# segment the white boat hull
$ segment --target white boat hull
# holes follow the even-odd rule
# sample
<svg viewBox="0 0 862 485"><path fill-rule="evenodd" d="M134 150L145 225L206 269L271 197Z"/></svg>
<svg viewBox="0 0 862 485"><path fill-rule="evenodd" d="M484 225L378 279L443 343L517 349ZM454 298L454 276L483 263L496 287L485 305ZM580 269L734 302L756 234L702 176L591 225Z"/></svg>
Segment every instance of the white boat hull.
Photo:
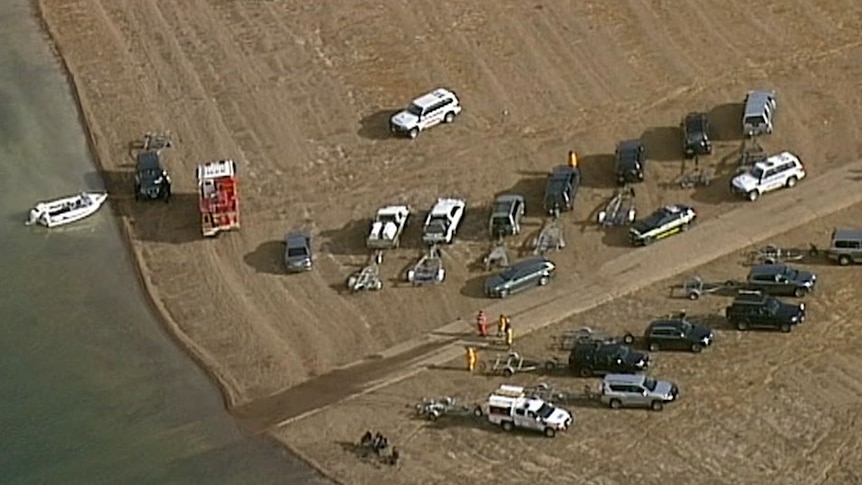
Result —
<svg viewBox="0 0 862 485"><path fill-rule="evenodd" d="M107 193L101 192L83 192L75 195L51 201L39 202L30 212L26 225L38 224L50 228L56 227L76 222L89 216L98 211L107 199Z"/></svg>

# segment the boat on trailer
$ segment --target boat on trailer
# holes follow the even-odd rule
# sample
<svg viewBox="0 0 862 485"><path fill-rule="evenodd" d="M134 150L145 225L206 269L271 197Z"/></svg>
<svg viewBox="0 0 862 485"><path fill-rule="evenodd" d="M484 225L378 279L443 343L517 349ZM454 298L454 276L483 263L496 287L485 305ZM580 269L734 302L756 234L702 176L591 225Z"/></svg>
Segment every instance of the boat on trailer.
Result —
<svg viewBox="0 0 862 485"><path fill-rule="evenodd" d="M50 228L72 223L88 217L98 211L107 199L107 192L82 192L74 195L50 201L40 202L29 212L29 217L26 223L28 225L38 224Z"/></svg>

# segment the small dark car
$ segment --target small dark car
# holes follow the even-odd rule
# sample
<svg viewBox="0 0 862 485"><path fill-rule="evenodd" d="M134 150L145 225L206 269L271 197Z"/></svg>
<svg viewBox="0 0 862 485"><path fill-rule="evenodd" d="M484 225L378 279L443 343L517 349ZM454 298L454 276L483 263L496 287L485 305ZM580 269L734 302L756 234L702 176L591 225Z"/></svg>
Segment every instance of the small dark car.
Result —
<svg viewBox="0 0 862 485"><path fill-rule="evenodd" d="M710 328L690 322L683 316L670 318L653 321L649 324L644 334L644 341L650 351L669 350L685 350L697 353L710 346L714 341L714 332Z"/></svg>
<svg viewBox="0 0 862 485"><path fill-rule="evenodd" d="M513 264L501 272L486 279L484 285L484 291L487 297L505 298L511 294L533 287L547 285L554 273L556 268L553 262L540 256L526 259Z"/></svg>
<svg viewBox="0 0 862 485"><path fill-rule="evenodd" d="M712 153L712 146L710 138L710 126L706 113L694 112L686 115L682 123L683 133L683 147L686 158L691 158L695 156L708 155Z"/></svg>
<svg viewBox="0 0 862 485"><path fill-rule="evenodd" d="M642 372L648 369L650 362L648 354L634 350L630 347L623 344L607 342L583 342L575 345L569 355L569 367L572 372L583 377L607 374L629 374Z"/></svg>
<svg viewBox="0 0 862 485"><path fill-rule="evenodd" d="M520 221L525 212L525 202L523 196L516 194L504 194L496 197L492 209L489 224L489 230L492 237L497 238L516 235L520 233Z"/></svg>
<svg viewBox="0 0 862 485"><path fill-rule="evenodd" d="M162 199L168 203L171 195L171 179L161 160L161 156L157 150L148 150L140 153L136 156L135 191L135 196L136 200L144 199L149 200Z"/></svg>
<svg viewBox="0 0 862 485"><path fill-rule="evenodd" d="M548 214L553 215L572 210L574 203L580 184L580 170L576 167L565 165L561 165L554 168L548 177L544 199L545 210Z"/></svg>
<svg viewBox="0 0 862 485"><path fill-rule="evenodd" d="M806 315L804 303L792 304L782 301L777 298L754 291L741 291L734 299L731 305L726 308L725 313L727 321L741 331L752 329L775 329L786 333L791 331L796 326L805 321Z"/></svg>
<svg viewBox="0 0 862 485"><path fill-rule="evenodd" d="M747 278L746 289L760 291L765 294L780 296L780 295L801 297L815 290L816 275L807 271L798 270L784 264L763 264L755 266L751 269Z"/></svg>
<svg viewBox="0 0 862 485"><path fill-rule="evenodd" d="M618 185L623 185L630 183L642 182L645 176L646 154L644 144L639 140L627 140L619 143L616 148L615 152L616 162L616 176Z"/></svg>
<svg viewBox="0 0 862 485"><path fill-rule="evenodd" d="M294 232L286 235L284 239L285 252L284 255L284 263L287 271L292 273L308 271L312 269L313 265L313 257L311 243L311 237L308 233Z"/></svg>

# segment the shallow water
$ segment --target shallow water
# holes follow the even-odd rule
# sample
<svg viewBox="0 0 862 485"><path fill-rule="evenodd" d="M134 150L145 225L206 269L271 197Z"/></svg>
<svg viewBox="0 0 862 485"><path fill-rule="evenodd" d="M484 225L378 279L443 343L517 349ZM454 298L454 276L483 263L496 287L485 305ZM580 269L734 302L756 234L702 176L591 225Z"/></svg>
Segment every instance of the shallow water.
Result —
<svg viewBox="0 0 862 485"><path fill-rule="evenodd" d="M35 201L102 187L87 150L75 105L59 66L33 16L28 0L0 1L0 213L0 438L0 484L126 485L139 484L326 484L308 467L265 440L243 435L223 409L220 395L204 374L168 339L146 303L108 206L89 219L65 228L51 230L23 225L26 212Z"/></svg>

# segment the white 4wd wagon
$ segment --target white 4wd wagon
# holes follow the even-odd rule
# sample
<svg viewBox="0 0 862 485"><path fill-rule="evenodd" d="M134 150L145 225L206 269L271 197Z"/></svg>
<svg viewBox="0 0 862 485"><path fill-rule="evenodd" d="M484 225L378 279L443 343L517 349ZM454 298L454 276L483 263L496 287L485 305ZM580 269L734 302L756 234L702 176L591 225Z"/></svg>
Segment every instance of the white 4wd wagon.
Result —
<svg viewBox="0 0 862 485"><path fill-rule="evenodd" d="M416 138L420 132L440 123L451 123L462 111L459 99L453 91L443 88L439 88L413 100L406 109L397 113L390 118L390 131L397 134L407 135L411 138Z"/></svg>
<svg viewBox="0 0 862 485"><path fill-rule="evenodd" d="M806 175L805 168L797 156L789 152L784 152L769 157L765 160L757 163L734 177L731 181L731 191L747 198L751 201L755 201L764 193L785 187L792 188Z"/></svg>

